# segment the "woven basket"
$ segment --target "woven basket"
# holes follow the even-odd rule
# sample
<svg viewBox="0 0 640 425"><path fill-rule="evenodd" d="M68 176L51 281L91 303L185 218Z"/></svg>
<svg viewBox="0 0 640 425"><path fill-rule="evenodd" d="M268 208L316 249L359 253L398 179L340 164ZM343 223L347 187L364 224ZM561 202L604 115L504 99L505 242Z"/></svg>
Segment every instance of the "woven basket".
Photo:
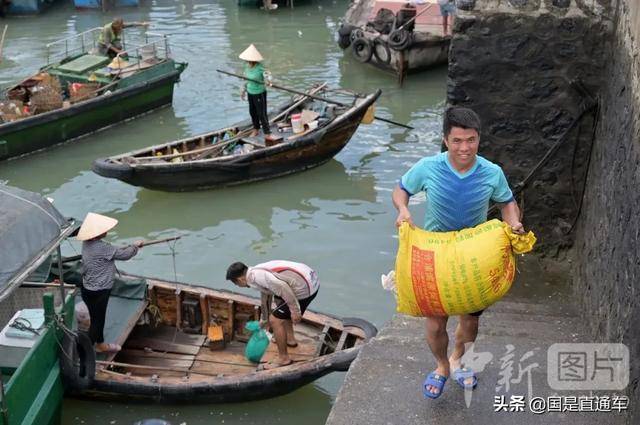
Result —
<svg viewBox="0 0 640 425"><path fill-rule="evenodd" d="M97 91L100 87L100 83L84 83L80 84L76 83L77 84L69 84L69 94L71 103L76 103L85 100L93 98L97 96Z"/></svg>
<svg viewBox="0 0 640 425"><path fill-rule="evenodd" d="M40 81L35 87L31 89L32 94L30 100L33 114L46 112L58 109L62 107L63 100L61 87L58 79L48 74L44 73L37 76Z"/></svg>

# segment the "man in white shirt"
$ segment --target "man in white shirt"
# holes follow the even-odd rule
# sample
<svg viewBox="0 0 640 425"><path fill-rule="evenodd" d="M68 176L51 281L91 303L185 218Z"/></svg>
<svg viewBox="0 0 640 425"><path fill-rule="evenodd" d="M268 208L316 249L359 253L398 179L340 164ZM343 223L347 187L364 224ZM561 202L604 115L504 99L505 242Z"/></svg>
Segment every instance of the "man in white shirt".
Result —
<svg viewBox="0 0 640 425"><path fill-rule="evenodd" d="M263 311L270 311L270 306L267 300L273 295L277 306L269 316L269 322L274 332L278 349L278 359L265 365L265 369L270 369L291 364L293 360L289 357L287 347L296 347L298 344L295 338L293 323L301 322L302 316L311 302L316 296L319 288L319 283L317 273L307 265L291 261L275 260L249 267L240 262L230 264L225 277L237 286L254 288L261 291Z"/></svg>

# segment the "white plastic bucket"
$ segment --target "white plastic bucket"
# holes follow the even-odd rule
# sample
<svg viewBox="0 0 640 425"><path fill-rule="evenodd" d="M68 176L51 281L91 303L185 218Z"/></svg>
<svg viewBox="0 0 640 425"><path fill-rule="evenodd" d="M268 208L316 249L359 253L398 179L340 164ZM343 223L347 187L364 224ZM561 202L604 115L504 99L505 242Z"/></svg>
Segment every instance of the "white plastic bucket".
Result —
<svg viewBox="0 0 640 425"><path fill-rule="evenodd" d="M292 128L293 133L302 133L304 130L304 126L302 123L302 118L301 114L293 114L291 118L291 122Z"/></svg>

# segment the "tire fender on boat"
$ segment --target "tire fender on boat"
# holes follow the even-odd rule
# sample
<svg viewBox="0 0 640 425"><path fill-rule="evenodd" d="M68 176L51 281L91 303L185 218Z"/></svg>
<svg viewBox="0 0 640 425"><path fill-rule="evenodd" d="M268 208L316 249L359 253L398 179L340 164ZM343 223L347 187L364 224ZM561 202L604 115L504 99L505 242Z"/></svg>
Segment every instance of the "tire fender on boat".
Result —
<svg viewBox="0 0 640 425"><path fill-rule="evenodd" d="M390 33L389 38L389 46L393 49L398 51L403 50L409 47L412 41L412 34L404 29L397 29Z"/></svg>
<svg viewBox="0 0 640 425"><path fill-rule="evenodd" d="M346 317L341 319L344 327L356 327L361 329L364 331L366 340L368 340L376 336L378 331L376 327L371 323L365 320L358 318Z"/></svg>
<svg viewBox="0 0 640 425"><path fill-rule="evenodd" d="M340 48L344 49L348 48L351 44L351 40L350 36L353 30L358 27L350 24L342 23L338 31L338 44Z"/></svg>
<svg viewBox="0 0 640 425"><path fill-rule="evenodd" d="M378 62L385 64L389 64L391 60L391 52L387 44L384 40L378 37L373 40L373 54Z"/></svg>
<svg viewBox="0 0 640 425"><path fill-rule="evenodd" d="M87 333L80 331L75 335L69 332L64 332L60 349L59 360L63 382L66 389L73 391L81 391L90 388L93 383L95 375L96 357L93 345Z"/></svg>
<svg viewBox="0 0 640 425"><path fill-rule="evenodd" d="M371 59L373 52L373 47L370 41L364 37L358 38L352 42L352 53L356 60L362 63L366 63Z"/></svg>

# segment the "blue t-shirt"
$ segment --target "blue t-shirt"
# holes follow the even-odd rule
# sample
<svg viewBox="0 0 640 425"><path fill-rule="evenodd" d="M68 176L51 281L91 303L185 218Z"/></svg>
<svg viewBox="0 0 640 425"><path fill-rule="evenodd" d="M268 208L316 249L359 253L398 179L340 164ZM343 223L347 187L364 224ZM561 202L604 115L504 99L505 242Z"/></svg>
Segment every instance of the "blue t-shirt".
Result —
<svg viewBox="0 0 640 425"><path fill-rule="evenodd" d="M400 182L400 187L411 196L423 191L426 193L427 204L424 225L425 230L438 232L453 231L476 226L487 221L487 213L490 200L499 203L505 203L513 200L513 196L503 171L499 166L478 155L474 165L470 170L462 174L455 170L448 160L448 153L444 152L433 156L424 158L415 164L408 172L404 174Z"/></svg>

